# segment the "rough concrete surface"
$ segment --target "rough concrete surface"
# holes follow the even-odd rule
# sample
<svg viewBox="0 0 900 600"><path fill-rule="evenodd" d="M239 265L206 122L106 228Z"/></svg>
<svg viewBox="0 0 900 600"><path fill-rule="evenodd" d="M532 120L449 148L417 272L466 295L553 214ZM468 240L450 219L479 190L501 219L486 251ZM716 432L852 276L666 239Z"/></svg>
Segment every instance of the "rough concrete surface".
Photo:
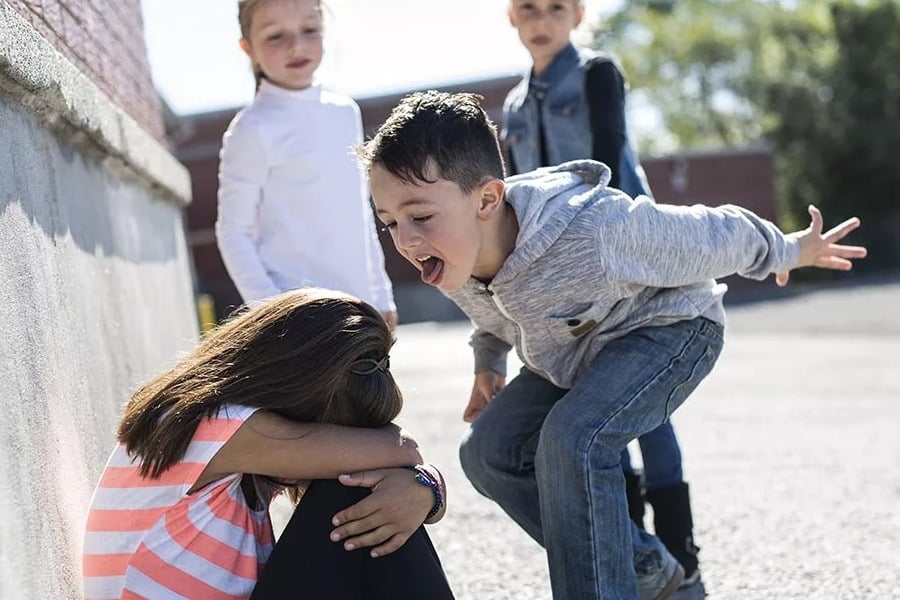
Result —
<svg viewBox="0 0 900 600"><path fill-rule="evenodd" d="M900 597L900 276L884 281L803 291L775 299L730 307L726 348L716 369L674 417L683 449L685 472L692 489L696 536L708 599L884 600ZM543 551L490 502L477 494L459 469L455 447L465 427L460 417L472 383L466 323L401 325L391 365L407 397L401 422L416 435L429 460L443 468L450 491L449 513L441 523L428 528L459 600L534 600L551 598ZM679 600L702 598L702 594L680 594Z"/></svg>

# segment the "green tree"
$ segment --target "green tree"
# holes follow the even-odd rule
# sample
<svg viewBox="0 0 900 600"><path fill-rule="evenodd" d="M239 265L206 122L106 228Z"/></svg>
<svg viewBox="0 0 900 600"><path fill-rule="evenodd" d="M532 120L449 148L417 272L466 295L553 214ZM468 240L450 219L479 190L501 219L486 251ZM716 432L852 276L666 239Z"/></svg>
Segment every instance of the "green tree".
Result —
<svg viewBox="0 0 900 600"><path fill-rule="evenodd" d="M631 0L608 19L608 28L597 32L597 43L618 55L633 87L661 112L669 136L685 149L766 143L772 148L776 169L776 183L785 227L803 226L807 221L806 206L813 202L824 209L830 222L855 214L867 221L861 235L874 252L866 264L879 267L900 257L897 230L900 225L900 170L895 166L900 155L900 5L894 0L821 2L816 0L772 1L736 0ZM653 150L654 135L638 142L643 150Z"/></svg>

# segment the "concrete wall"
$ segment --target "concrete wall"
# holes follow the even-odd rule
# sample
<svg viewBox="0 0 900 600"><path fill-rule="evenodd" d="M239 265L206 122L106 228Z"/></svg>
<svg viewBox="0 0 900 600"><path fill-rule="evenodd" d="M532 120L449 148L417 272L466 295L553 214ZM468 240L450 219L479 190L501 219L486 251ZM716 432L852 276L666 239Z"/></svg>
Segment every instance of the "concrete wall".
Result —
<svg viewBox="0 0 900 600"><path fill-rule="evenodd" d="M189 176L148 129L114 103L67 58L4 1L0 0L0 414L0 598L47 599L79 598L83 532L90 497L114 441L114 431L121 408L136 385L197 342L189 251L183 234L182 209L190 196Z"/></svg>

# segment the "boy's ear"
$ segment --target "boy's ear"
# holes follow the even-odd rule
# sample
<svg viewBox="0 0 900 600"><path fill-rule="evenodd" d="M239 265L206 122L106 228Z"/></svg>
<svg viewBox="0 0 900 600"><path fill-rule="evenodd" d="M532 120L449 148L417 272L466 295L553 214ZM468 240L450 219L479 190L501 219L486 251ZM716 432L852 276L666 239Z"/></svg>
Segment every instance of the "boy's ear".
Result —
<svg viewBox="0 0 900 600"><path fill-rule="evenodd" d="M577 2L576 10L576 14L575 27L576 28L580 26L583 20L585 12L585 5L581 2Z"/></svg>
<svg viewBox="0 0 900 600"><path fill-rule="evenodd" d="M503 180L495 178L491 178L482 184L480 202L478 213L478 219L487 220L493 217L500 209L503 202L505 187Z"/></svg>

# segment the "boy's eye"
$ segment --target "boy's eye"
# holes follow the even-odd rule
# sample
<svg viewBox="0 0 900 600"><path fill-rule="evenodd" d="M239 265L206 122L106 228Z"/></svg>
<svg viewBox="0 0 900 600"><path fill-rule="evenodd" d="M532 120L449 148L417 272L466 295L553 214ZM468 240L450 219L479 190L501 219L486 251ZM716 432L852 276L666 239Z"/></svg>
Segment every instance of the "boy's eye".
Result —
<svg viewBox="0 0 900 600"><path fill-rule="evenodd" d="M413 221L418 223L422 223L426 222L432 218L432 215L426 215L428 216L415 217L414 216Z"/></svg>
<svg viewBox="0 0 900 600"><path fill-rule="evenodd" d="M320 28L316 27L310 27L303 29L303 34L309 36L316 35L320 33Z"/></svg>
<svg viewBox="0 0 900 600"><path fill-rule="evenodd" d="M278 34L273 34L267 37L267 41L277 41L282 38L282 34L280 33L276 33Z"/></svg>
<svg viewBox="0 0 900 600"><path fill-rule="evenodd" d="M384 223L382 227L381 226L380 231L384 232L388 232L396 227L396 222L391 222L389 223Z"/></svg>

